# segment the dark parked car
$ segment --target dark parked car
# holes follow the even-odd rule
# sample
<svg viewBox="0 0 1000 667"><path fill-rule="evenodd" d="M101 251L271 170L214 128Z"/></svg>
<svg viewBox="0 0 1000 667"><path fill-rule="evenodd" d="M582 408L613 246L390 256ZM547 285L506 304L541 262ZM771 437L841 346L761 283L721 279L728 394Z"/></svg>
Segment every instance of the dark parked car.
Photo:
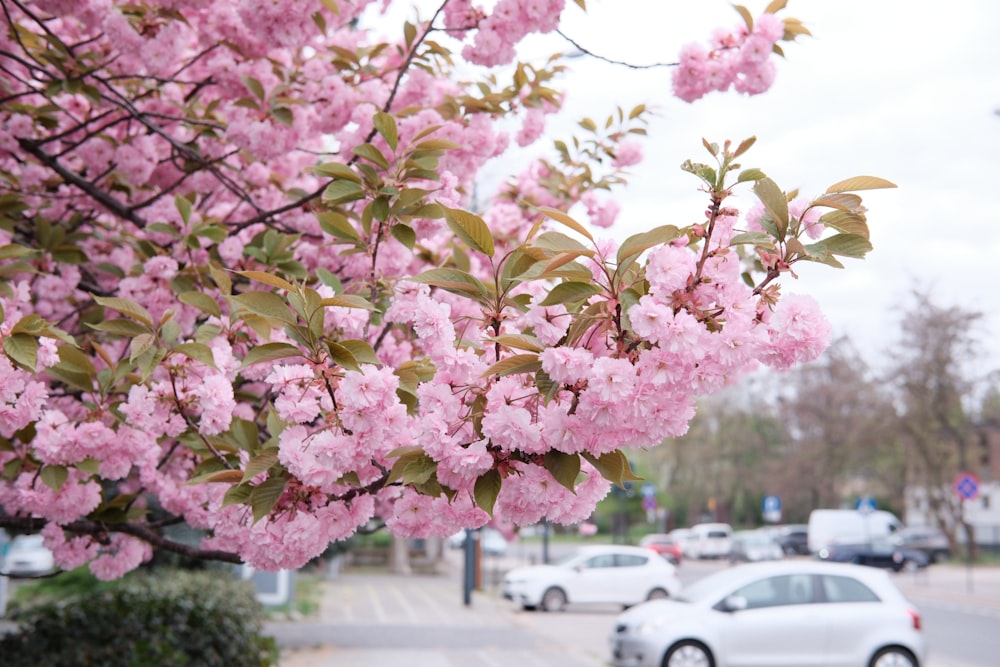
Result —
<svg viewBox="0 0 1000 667"><path fill-rule="evenodd" d="M921 551L899 547L888 541L875 541L870 543L854 544L835 544L822 548L818 554L818 558L829 561L844 562L889 569L897 572L902 571L913 571L927 566L930 562L928 556Z"/></svg>
<svg viewBox="0 0 1000 667"><path fill-rule="evenodd" d="M931 563L946 561L951 557L951 550L946 536L938 530L927 527L908 527L902 529L893 535L891 539L898 546L909 549L922 551L927 555Z"/></svg>
<svg viewBox="0 0 1000 667"><path fill-rule="evenodd" d="M805 524L791 524L777 527L775 531L775 539L781 546L786 555L809 555L810 551L808 545L808 526Z"/></svg>

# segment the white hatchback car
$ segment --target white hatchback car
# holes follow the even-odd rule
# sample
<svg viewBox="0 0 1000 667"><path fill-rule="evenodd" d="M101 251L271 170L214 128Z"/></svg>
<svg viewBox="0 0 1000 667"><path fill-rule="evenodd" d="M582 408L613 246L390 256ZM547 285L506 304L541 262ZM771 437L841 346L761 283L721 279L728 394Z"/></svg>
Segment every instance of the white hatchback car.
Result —
<svg viewBox="0 0 1000 667"><path fill-rule="evenodd" d="M555 564L515 568L505 574L502 586L502 595L526 609L541 608L546 611L561 611L569 604L615 604L627 607L647 600L677 596L682 586L675 567L653 550L639 547L604 545L585 546Z"/></svg>
<svg viewBox="0 0 1000 667"><path fill-rule="evenodd" d="M22 576L36 576L43 575L53 572L55 568L53 553L43 544L43 536L39 534L32 534L28 535L20 535L14 538L7 547L7 553L0 570L8 574Z"/></svg>
<svg viewBox="0 0 1000 667"><path fill-rule="evenodd" d="M734 566L691 584L676 600L647 602L619 615L610 639L614 667L734 667L744 665L808 665L816 667L919 667L927 654L919 612L902 594L884 570L848 564L813 561L778 561Z"/></svg>

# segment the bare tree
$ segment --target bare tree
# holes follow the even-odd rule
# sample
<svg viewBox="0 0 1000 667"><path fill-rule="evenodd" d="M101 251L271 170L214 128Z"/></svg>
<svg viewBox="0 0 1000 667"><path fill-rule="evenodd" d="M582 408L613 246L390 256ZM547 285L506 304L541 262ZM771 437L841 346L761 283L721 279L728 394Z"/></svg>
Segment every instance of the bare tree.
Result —
<svg viewBox="0 0 1000 667"><path fill-rule="evenodd" d="M972 526L965 521L960 501L950 488L958 472L971 470L979 461L975 454L980 445L981 430L973 413L985 375L977 375L976 365L981 356L981 348L976 336L976 326L983 314L955 306L945 307L935 304L926 292L914 291L912 304L905 310L901 324L901 340L892 355L894 362L890 378L897 388L900 405L899 428L905 435L912 482L924 491L929 514L947 536L954 551L958 551L957 529L964 535L970 558L975 558L976 547Z"/></svg>

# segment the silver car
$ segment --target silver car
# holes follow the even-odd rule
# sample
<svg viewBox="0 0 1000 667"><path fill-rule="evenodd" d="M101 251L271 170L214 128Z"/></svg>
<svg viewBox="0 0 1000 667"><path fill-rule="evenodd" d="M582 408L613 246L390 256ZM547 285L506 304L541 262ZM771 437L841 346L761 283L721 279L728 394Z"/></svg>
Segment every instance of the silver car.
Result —
<svg viewBox="0 0 1000 667"><path fill-rule="evenodd" d="M647 602L620 614L609 640L614 667L734 667L744 665L808 665L816 667L920 667L927 652L919 612L903 595L883 570L849 564L812 561L776 561L733 566L688 586L677 599Z"/></svg>

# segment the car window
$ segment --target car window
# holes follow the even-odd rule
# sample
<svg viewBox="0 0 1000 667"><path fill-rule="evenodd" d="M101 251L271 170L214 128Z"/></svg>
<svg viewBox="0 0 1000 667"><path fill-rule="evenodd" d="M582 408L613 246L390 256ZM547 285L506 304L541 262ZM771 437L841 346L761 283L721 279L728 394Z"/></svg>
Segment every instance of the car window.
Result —
<svg viewBox="0 0 1000 667"><path fill-rule="evenodd" d="M647 561L647 557L641 555L623 554L618 554L616 558L616 567L637 567L645 565Z"/></svg>
<svg viewBox="0 0 1000 667"><path fill-rule="evenodd" d="M591 557L584 562L584 567L589 569L592 568L609 568L615 566L615 558L614 554L602 554Z"/></svg>
<svg viewBox="0 0 1000 667"><path fill-rule="evenodd" d="M823 575L822 580L822 588L825 600L834 603L857 602L878 602L879 598L870 588L854 578L841 576Z"/></svg>
<svg viewBox="0 0 1000 667"><path fill-rule="evenodd" d="M747 602L748 609L809 603L813 602L812 581L811 575L804 574L778 576L765 578L742 587L732 593L736 596L743 597Z"/></svg>

